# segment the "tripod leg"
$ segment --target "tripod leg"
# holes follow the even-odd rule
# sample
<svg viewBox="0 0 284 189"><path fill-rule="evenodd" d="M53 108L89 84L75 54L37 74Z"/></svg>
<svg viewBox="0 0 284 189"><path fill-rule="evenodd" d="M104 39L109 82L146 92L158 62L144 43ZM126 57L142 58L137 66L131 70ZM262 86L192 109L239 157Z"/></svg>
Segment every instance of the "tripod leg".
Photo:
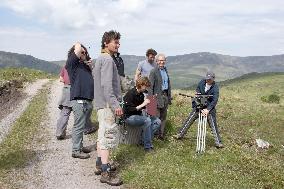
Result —
<svg viewBox="0 0 284 189"><path fill-rule="evenodd" d="M185 135L188 130L193 123L198 117L198 112L195 108L189 115L184 124L182 125L184 126L180 129L178 134L180 137L181 138Z"/></svg>
<svg viewBox="0 0 284 189"><path fill-rule="evenodd" d="M203 121L202 128L203 126L202 131L203 131L202 136L202 147L201 151L205 152L206 137L206 130L207 116L203 116Z"/></svg>
<svg viewBox="0 0 284 189"><path fill-rule="evenodd" d="M197 141L196 152L199 153L200 151L200 146L201 142L200 144L201 140L200 141L201 137L201 130L202 118L200 110L199 112L198 116L199 114L198 120L197 135Z"/></svg>

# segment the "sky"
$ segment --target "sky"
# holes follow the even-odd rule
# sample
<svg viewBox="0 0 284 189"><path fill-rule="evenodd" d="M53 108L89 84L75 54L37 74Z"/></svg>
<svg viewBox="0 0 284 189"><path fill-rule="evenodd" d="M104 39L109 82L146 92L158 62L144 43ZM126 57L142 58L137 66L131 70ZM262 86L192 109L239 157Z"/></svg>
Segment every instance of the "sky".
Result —
<svg viewBox="0 0 284 189"><path fill-rule="evenodd" d="M67 52L75 42L80 42L89 48L90 54L93 58L97 57L100 51L101 39L104 32L112 29L121 32L121 46L119 50L122 54L144 56L147 48L153 48L158 52L169 56L187 54L199 52L209 52L237 56L264 56L280 54L284 54L284 0L171 0L45 0L0 0L0 51L6 51L29 55L46 60L66 60Z"/></svg>

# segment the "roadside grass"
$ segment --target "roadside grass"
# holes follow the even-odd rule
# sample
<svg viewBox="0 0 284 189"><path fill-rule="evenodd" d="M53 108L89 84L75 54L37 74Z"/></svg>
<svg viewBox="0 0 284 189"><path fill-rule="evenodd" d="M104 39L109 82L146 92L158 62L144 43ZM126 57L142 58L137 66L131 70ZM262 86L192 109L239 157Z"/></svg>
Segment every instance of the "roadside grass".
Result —
<svg viewBox="0 0 284 189"><path fill-rule="evenodd" d="M54 77L54 75L41 71L32 69L24 68L4 68L0 69L0 81L5 81L18 80L24 82L29 82L37 80L37 79L52 78Z"/></svg>
<svg viewBox="0 0 284 189"><path fill-rule="evenodd" d="M209 129L207 130L206 147L206 153L202 155L195 154L196 142L196 122L189 130L184 140L178 141L171 138L171 135L175 133L191 110L191 100L177 95L179 91L175 91L173 104L169 108L167 125L168 135L166 141L154 140L155 153L145 154L143 148L132 145L121 145L112 156L120 163L120 173L123 178L126 187L131 188L159 188L163 189L170 188L284 188L284 119L284 74L273 74L258 78L248 79L233 82L228 85L224 86L220 89L220 96L217 110L219 130L225 146L224 150L214 148L214 139ZM272 104L266 103L261 100L262 96L270 95L272 92L280 96L280 104ZM259 138L267 141L272 145L269 149L261 150L256 147L255 140ZM181 91L190 94L194 94L194 91Z"/></svg>
<svg viewBox="0 0 284 189"><path fill-rule="evenodd" d="M8 188L12 188L15 186L10 182L10 178L14 176L10 174L11 170L23 168L30 159L34 157L35 152L29 148L29 146L34 136L38 131L43 120L47 114L46 106L47 104L47 96L49 91L45 86L32 100L26 110L14 124L10 132L3 141L0 145L0 184L6 184Z"/></svg>

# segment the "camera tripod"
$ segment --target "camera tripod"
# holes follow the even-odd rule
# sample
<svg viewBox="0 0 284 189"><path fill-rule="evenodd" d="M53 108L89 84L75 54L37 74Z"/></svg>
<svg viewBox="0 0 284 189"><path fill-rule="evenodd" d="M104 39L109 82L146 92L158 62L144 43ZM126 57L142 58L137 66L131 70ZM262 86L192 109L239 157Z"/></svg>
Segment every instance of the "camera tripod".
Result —
<svg viewBox="0 0 284 189"><path fill-rule="evenodd" d="M212 95L205 95L197 94L194 96L187 95L185 94L179 93L179 95L191 98L193 103L197 106L194 108L196 108L194 113L190 114L191 116L188 117L183 125L181 133L188 129L193 120L192 121L192 117L197 113L198 110L198 120L197 139L196 151L197 153L201 153L205 152L206 133L207 115L203 115L201 111L205 108L207 107L207 100L208 98L214 96Z"/></svg>

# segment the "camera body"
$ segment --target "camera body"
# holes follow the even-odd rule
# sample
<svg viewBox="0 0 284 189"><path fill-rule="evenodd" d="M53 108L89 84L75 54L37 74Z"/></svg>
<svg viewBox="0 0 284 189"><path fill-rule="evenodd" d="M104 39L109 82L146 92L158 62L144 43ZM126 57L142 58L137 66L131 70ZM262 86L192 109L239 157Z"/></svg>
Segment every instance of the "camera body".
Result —
<svg viewBox="0 0 284 189"><path fill-rule="evenodd" d="M203 109L207 107L208 103L208 98L209 98L214 95L206 95L196 94L195 96L191 98L192 100L192 106L198 109Z"/></svg>

